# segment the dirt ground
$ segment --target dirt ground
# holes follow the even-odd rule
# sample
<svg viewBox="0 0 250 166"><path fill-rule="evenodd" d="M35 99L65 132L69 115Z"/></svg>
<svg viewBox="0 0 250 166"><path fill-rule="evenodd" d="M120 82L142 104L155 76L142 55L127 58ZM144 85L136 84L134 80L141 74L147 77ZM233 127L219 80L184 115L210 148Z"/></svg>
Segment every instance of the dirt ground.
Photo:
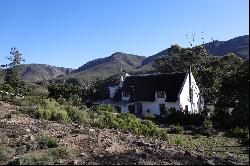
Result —
<svg viewBox="0 0 250 166"><path fill-rule="evenodd" d="M126 133L117 130L92 128L74 124L69 124L33 119L26 115L21 115L17 113L15 108L6 103L0 102L0 109L1 113L0 120L0 145L15 148L23 146L28 146L31 148L26 148L23 152L17 153L7 161L0 161L0 164L6 164L10 161L14 160L23 156L27 156L31 154L42 153L42 149L37 148L37 142L36 138L38 134L44 133L48 135L56 137L60 139L59 146L67 147L71 150L72 154L71 156L64 159L57 160L54 164L95 165L105 164L119 165L124 164L129 165L133 164L148 165L154 164L171 165L198 165L209 164L207 165L227 164L231 165L238 164L247 164L232 160L226 160L216 157L207 157L197 152L184 150L180 149L175 146L168 145L166 142L158 140L147 138L143 136L136 136L128 132Z"/></svg>

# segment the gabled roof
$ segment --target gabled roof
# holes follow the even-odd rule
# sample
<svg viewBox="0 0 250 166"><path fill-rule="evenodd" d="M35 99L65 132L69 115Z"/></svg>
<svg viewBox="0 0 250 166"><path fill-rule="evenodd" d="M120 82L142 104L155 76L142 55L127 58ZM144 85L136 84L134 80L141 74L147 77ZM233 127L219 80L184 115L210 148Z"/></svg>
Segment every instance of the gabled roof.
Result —
<svg viewBox="0 0 250 166"><path fill-rule="evenodd" d="M173 102L177 101L179 92L180 92L186 76L186 71L185 73L181 73L161 74L139 75L129 76L126 77L123 83L123 86L119 89L118 90L114 96L113 100L121 100L122 96L122 92L128 92L130 95L130 102L141 101L154 101L155 99L155 95L156 91L165 91L166 93L166 101L169 102Z"/></svg>

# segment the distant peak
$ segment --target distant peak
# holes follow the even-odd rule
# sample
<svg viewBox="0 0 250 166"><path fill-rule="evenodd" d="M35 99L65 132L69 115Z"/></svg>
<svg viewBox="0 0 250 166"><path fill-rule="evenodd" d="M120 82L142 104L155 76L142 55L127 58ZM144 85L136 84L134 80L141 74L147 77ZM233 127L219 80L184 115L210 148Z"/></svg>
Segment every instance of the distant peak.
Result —
<svg viewBox="0 0 250 166"><path fill-rule="evenodd" d="M112 56L118 55L122 54L126 54L127 53L120 52L116 52L111 55Z"/></svg>

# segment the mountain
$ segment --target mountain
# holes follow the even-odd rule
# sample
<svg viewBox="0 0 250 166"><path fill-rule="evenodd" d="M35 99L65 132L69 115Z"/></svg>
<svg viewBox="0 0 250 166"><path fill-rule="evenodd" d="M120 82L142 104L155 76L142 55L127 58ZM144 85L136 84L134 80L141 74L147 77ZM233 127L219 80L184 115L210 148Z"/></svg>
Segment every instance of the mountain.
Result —
<svg viewBox="0 0 250 166"><path fill-rule="evenodd" d="M19 74L23 80L29 82L33 82L44 81L60 77L61 76L67 75L74 70L69 68L57 67L53 66L44 64L23 64L18 67L20 67L20 71ZM5 72L2 68L0 71L0 80L2 83L4 76Z"/></svg>
<svg viewBox="0 0 250 166"><path fill-rule="evenodd" d="M97 68L103 65L108 65L112 68L120 68L121 66L125 68L124 69L136 68L140 66L141 66L142 60L146 58L146 57L130 54L128 54L120 52L117 52L108 57L102 58L101 58L94 60L88 62L74 71L72 72L74 73L93 68Z"/></svg>
<svg viewBox="0 0 250 166"><path fill-rule="evenodd" d="M20 74L22 78L26 81L33 82L42 82L50 79L61 81L69 79L77 79L80 83L84 83L102 79L109 77L116 74L119 74L125 71L133 74L138 73L153 72L154 70L153 64L155 59L163 56L167 56L169 52L169 48L163 50L158 53L148 57L129 54L118 52L115 53L110 56L90 61L82 66L75 70L61 67L57 67L43 64L30 64L20 65L21 69ZM227 41L216 41L204 44L204 47L212 54L222 56L226 54L231 52L245 59L249 59L249 35L245 35L234 38ZM4 75L4 71L0 69L0 81L3 81Z"/></svg>
<svg viewBox="0 0 250 166"><path fill-rule="evenodd" d="M69 75L63 78L66 78L64 79L71 78L76 78L83 82L107 78L107 77L123 72L121 71L132 72L136 72L141 65L142 61L147 57L130 54L128 54L120 52L117 52L108 57L102 58L97 59L89 62L75 70Z"/></svg>
<svg viewBox="0 0 250 166"><path fill-rule="evenodd" d="M204 46L211 54L215 55L222 56L228 53L233 53L237 55L243 59L249 59L249 35L243 35L245 36L240 36L229 40L227 41L221 41L215 40L215 41L204 44Z"/></svg>

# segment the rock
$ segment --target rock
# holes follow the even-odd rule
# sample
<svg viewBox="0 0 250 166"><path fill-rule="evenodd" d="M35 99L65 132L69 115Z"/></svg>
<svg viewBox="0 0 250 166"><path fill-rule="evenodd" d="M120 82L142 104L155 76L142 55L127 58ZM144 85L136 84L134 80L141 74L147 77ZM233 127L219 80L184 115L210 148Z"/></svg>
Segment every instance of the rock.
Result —
<svg viewBox="0 0 250 166"><path fill-rule="evenodd" d="M28 140L34 141L35 139L33 135L30 135L26 138L28 138Z"/></svg>
<svg viewBox="0 0 250 166"><path fill-rule="evenodd" d="M190 152L186 150L185 153L185 155L190 156L192 155L191 152Z"/></svg>
<svg viewBox="0 0 250 166"><path fill-rule="evenodd" d="M56 161L55 164L60 164L60 165L64 162L62 161L64 160L60 159Z"/></svg>
<svg viewBox="0 0 250 166"><path fill-rule="evenodd" d="M79 164L79 160L75 160L68 162L68 165L75 165Z"/></svg>
<svg viewBox="0 0 250 166"><path fill-rule="evenodd" d="M38 144L36 143L29 143L26 145L27 147L28 152L29 150L33 150L38 148Z"/></svg>
<svg viewBox="0 0 250 166"><path fill-rule="evenodd" d="M97 157L101 158L105 156L104 155L100 155Z"/></svg>
<svg viewBox="0 0 250 166"><path fill-rule="evenodd" d="M148 154L152 154L153 153L153 149L151 148L147 148L143 151Z"/></svg>
<svg viewBox="0 0 250 166"><path fill-rule="evenodd" d="M141 156L143 159L147 159L150 155L148 153L144 152L141 154Z"/></svg>
<svg viewBox="0 0 250 166"><path fill-rule="evenodd" d="M234 161L238 161L238 160L237 156L228 152L227 153L228 156L227 157L228 160Z"/></svg>
<svg viewBox="0 0 250 166"><path fill-rule="evenodd" d="M4 118L10 119L11 117L12 119L12 114L7 114L7 116L6 114Z"/></svg>
<svg viewBox="0 0 250 166"><path fill-rule="evenodd" d="M135 144L138 146L151 146L151 145L141 140L138 140L134 141L134 145Z"/></svg>
<svg viewBox="0 0 250 166"><path fill-rule="evenodd" d="M79 154L81 155L79 156L85 156L87 155L83 152Z"/></svg>
<svg viewBox="0 0 250 166"><path fill-rule="evenodd" d="M96 131L93 129L89 129L89 133L90 132L92 133Z"/></svg>
<svg viewBox="0 0 250 166"><path fill-rule="evenodd" d="M28 128L27 127L25 131L29 133L31 130Z"/></svg>

